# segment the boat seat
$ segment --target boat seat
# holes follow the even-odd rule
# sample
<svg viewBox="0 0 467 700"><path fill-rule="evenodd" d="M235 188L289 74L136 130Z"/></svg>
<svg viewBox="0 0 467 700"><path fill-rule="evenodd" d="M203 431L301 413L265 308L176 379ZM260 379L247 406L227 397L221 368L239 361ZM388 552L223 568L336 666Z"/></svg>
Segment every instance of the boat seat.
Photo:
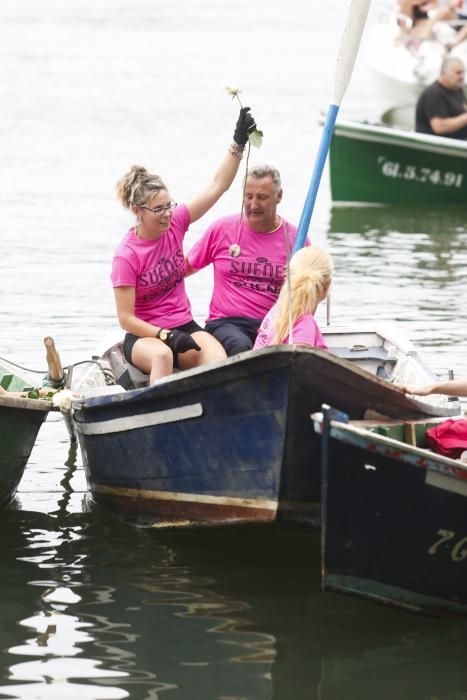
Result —
<svg viewBox="0 0 467 700"><path fill-rule="evenodd" d="M390 357L386 349L380 346L366 346L357 344L353 346L330 348L330 351L339 357L355 363L359 366L373 373L380 378L391 382L393 381L392 372L397 359Z"/></svg>
<svg viewBox="0 0 467 700"><path fill-rule="evenodd" d="M387 350L380 346L369 346L371 347L356 345L352 347L329 347L329 351L339 357L345 359L352 361L363 360L373 360L383 362L390 361L389 355Z"/></svg>
<svg viewBox="0 0 467 700"><path fill-rule="evenodd" d="M112 368L115 374L116 382L126 390L148 386L149 380L149 376L128 362L124 357L121 351L121 347L120 347L110 351L110 357Z"/></svg>

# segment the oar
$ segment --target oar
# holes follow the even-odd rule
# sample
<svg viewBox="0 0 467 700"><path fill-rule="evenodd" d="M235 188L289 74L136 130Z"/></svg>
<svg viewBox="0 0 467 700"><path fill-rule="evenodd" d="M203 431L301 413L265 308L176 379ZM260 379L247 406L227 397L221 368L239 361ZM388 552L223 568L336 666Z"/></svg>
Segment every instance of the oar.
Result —
<svg viewBox="0 0 467 700"><path fill-rule="evenodd" d="M46 356L48 367L48 377L52 385L58 387L56 388L63 386L64 380L64 374L60 358L55 346L53 337L47 336L44 339L44 344L46 348Z"/></svg>
<svg viewBox="0 0 467 700"><path fill-rule="evenodd" d="M320 144L308 192L300 220L293 248L293 252L303 247L307 235L310 222L322 173L328 152L339 107L350 80L358 51L371 0L351 0L348 16L337 59L334 83L334 91L332 100L327 113Z"/></svg>

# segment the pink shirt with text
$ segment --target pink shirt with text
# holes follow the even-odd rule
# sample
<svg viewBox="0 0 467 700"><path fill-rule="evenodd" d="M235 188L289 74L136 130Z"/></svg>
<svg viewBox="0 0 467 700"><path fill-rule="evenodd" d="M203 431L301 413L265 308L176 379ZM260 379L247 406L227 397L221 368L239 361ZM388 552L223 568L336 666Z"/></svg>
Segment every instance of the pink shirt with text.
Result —
<svg viewBox="0 0 467 700"><path fill-rule="evenodd" d="M185 289L184 276L185 271L183 247L183 240L190 223L189 211L184 204L177 206L173 213L170 228L158 239L154 241L143 239L136 235L134 228L130 229L117 249L112 264L111 279L113 287L127 286L135 288L135 315L140 319L157 326L171 328L182 325L192 320L191 306Z"/></svg>
<svg viewBox="0 0 467 700"><path fill-rule="evenodd" d="M188 252L188 260L193 269L200 269L212 263L214 267L214 288L210 304L208 321L231 316L262 318L276 301L283 282L286 264L286 226L287 224L291 250L296 233L296 227L282 220L280 227L272 233L260 233L252 230L244 218L239 231L239 215L233 215L216 220ZM228 249L234 244L238 244L240 251L239 257L233 257Z"/></svg>
<svg viewBox="0 0 467 700"><path fill-rule="evenodd" d="M304 314L297 319L292 328L292 339L294 344L306 345L322 349L329 349L312 314ZM278 309L277 304L275 304L263 320L258 332L257 338L253 348L256 349L276 344L275 338L276 334L275 321ZM286 345L289 341L289 335L281 342Z"/></svg>

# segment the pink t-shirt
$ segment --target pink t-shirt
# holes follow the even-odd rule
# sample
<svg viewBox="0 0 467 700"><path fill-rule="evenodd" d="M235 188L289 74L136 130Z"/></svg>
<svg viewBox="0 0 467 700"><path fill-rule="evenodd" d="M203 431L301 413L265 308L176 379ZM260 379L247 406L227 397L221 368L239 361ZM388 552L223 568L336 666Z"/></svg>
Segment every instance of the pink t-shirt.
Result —
<svg viewBox="0 0 467 700"><path fill-rule="evenodd" d="M200 269L213 262L214 268L214 288L210 304L208 321L233 316L262 319L276 301L284 279L286 260L286 224L289 232L291 249L296 235L296 227L282 220L280 228L271 233L260 233L252 230L244 217L239 231L239 215L233 215L216 220L188 252L188 260L193 269ZM240 247L240 254L235 258L228 250L234 243Z"/></svg>
<svg viewBox="0 0 467 700"><path fill-rule="evenodd" d="M192 320L191 306L185 290L184 275L185 271L183 247L183 239L190 223L190 216L187 206L183 204L177 206L173 213L170 228L158 239L154 241L142 239L136 235L134 228L130 229L117 249L112 264L111 279L113 287L127 286L135 288L135 315L140 319L158 326L171 328L182 325Z"/></svg>
<svg viewBox="0 0 467 700"><path fill-rule="evenodd" d="M293 326L292 333L293 344L306 345L323 349L329 349L312 314L304 314L297 319ZM275 344L275 337L276 333L275 324L275 320L278 308L276 303L263 320L258 332L257 338L253 349L261 348ZM289 340L288 336L283 339L282 344L287 344Z"/></svg>

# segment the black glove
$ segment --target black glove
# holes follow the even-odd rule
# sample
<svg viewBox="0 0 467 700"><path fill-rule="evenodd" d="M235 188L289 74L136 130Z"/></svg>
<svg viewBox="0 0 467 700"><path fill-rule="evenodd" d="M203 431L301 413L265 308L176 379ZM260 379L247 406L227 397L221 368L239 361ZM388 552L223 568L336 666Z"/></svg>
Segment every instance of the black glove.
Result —
<svg viewBox="0 0 467 700"><path fill-rule="evenodd" d="M254 119L250 113L250 107L242 107L237 121L233 137L236 143L241 146L245 146L248 140L248 135L256 129L256 124Z"/></svg>
<svg viewBox="0 0 467 700"><path fill-rule="evenodd" d="M173 330L172 329L165 342L171 349L175 353L183 353L189 350L201 351L200 347L189 333Z"/></svg>

